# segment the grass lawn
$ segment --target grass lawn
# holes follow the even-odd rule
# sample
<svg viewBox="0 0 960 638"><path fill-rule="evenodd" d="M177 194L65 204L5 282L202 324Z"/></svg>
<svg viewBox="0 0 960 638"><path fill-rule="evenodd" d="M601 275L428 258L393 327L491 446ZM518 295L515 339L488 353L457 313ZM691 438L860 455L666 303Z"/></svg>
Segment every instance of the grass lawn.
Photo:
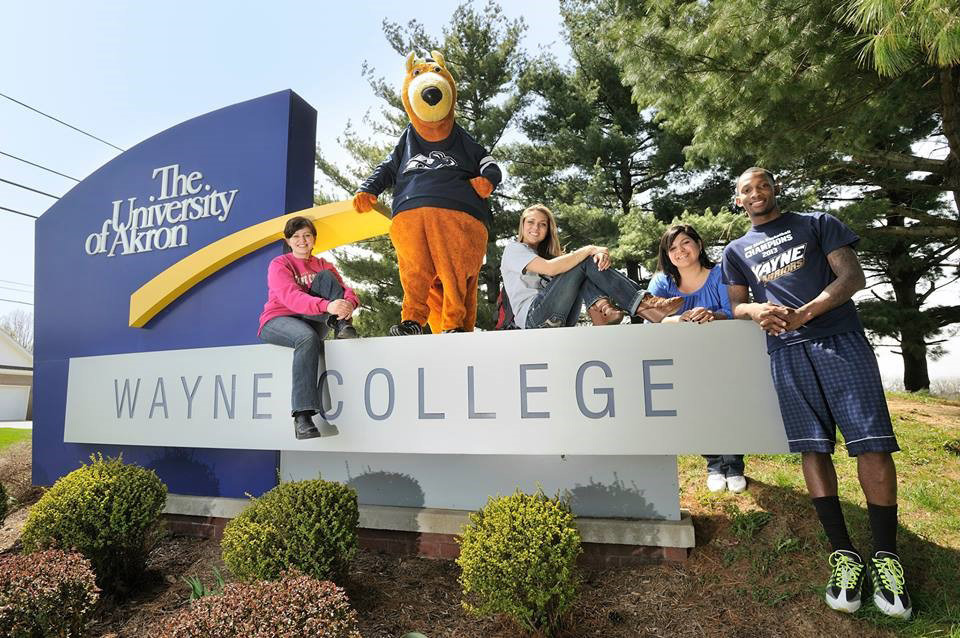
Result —
<svg viewBox="0 0 960 638"><path fill-rule="evenodd" d="M12 444L24 441L29 441L32 435L32 431L27 429L7 428L0 426L0 449Z"/></svg>
<svg viewBox="0 0 960 638"><path fill-rule="evenodd" d="M825 560L830 548L807 499L798 456L754 456L746 458L746 473L751 480L749 491L741 495L709 493L705 486L705 466L702 457L679 457L682 502L700 521L718 520L714 525L700 523L705 532L697 537L698 551L715 556L734 590L758 605L773 608L803 599L829 612L821 599L829 572ZM899 528L898 545L914 606L914 620L908 624L885 617L868 601L854 617L862 624L898 636L960 636L960 402L890 392L888 399L895 429L902 451L894 455L898 473ZM863 554L872 551L866 505L857 479L856 462L840 444L835 455L842 505L852 539Z"/></svg>

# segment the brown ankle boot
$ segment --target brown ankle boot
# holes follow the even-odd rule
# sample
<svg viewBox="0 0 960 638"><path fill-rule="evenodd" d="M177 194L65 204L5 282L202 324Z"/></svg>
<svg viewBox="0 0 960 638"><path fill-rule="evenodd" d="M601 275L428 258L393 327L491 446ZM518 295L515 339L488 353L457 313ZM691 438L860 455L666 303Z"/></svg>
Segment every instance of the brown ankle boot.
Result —
<svg viewBox="0 0 960 638"><path fill-rule="evenodd" d="M640 317L650 322L659 323L665 318L675 313L683 304L683 297L663 298L648 294L646 294L637 309L635 314Z"/></svg>
<svg viewBox="0 0 960 638"><path fill-rule="evenodd" d="M593 325L598 326L616 324L621 322L625 313L614 305L606 298L599 298L594 304L589 307L587 311Z"/></svg>

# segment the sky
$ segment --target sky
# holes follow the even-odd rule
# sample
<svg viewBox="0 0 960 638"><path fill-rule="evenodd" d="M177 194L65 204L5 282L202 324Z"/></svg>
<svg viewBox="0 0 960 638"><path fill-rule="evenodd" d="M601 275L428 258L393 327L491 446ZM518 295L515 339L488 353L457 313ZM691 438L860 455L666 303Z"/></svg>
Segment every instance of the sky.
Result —
<svg viewBox="0 0 960 638"><path fill-rule="evenodd" d="M363 115L378 105L360 71L365 60L388 80L402 81L404 59L390 48L381 32L383 19L404 24L414 18L438 38L458 2L434 0L422 15L414 15L406 3L355 0L349 3L276 1L271 3L214 1L114 2L87 0L81 3L18 2L5 5L0 43L0 93L66 122L123 149L190 118L228 105L290 88L318 110L317 142L326 155L334 160L345 157L336 140L349 122L363 132ZM81 180L121 152L0 96L0 151ZM58 249L35 238L32 219L0 210L0 316L16 309L32 311L32 301L34 261ZM523 17L528 26L523 46L530 52L551 51L561 60L568 59L556 0L528 0L501 3L508 18ZM66 193L76 182L0 154L0 178L57 196ZM56 200L0 181L0 206L39 216ZM959 352L931 364L932 377L960 377ZM897 377L901 370L900 358L882 351L881 368L885 377Z"/></svg>

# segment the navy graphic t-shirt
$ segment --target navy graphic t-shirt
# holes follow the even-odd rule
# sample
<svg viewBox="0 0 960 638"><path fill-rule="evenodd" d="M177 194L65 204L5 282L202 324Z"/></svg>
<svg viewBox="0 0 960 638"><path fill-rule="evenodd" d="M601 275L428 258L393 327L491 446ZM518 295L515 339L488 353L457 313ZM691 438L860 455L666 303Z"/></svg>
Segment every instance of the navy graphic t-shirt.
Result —
<svg viewBox="0 0 960 638"><path fill-rule="evenodd" d="M854 246L860 238L845 225L828 213L795 214L789 212L772 221L752 228L743 236L727 245L724 251L722 262L724 282L729 285L749 285L755 302L770 302L796 309L815 298L836 278L826 258L829 253L844 246ZM849 301L815 318L797 330L774 337L767 335L768 353L796 343L850 331L863 331L853 300Z"/></svg>
<svg viewBox="0 0 960 638"><path fill-rule="evenodd" d="M458 125L454 124L451 134L448 138L439 142L430 142L420 137L409 124L392 152L357 189L377 196L390 186L394 186L392 210L394 216L403 211L419 207L432 206L462 211L480 220L489 228L492 220L488 202L477 195L469 180L478 176L487 177L495 186L500 183L502 176L501 170L486 150Z"/></svg>

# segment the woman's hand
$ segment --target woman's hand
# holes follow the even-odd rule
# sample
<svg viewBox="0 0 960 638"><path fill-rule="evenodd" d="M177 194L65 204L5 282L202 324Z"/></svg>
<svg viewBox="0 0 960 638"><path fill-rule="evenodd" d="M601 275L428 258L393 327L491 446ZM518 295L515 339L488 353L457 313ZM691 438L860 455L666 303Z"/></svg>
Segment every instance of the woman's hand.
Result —
<svg viewBox="0 0 960 638"><path fill-rule="evenodd" d="M338 320L344 320L350 318L355 309L354 305L350 301L343 299L339 299L329 302L326 311L330 314L336 316Z"/></svg>
<svg viewBox="0 0 960 638"><path fill-rule="evenodd" d="M703 307L696 307L687 311L686 311L680 315L680 321L702 323L707 323L713 321L715 317L714 313L710 310Z"/></svg>
<svg viewBox="0 0 960 638"><path fill-rule="evenodd" d="M591 246L591 255L597 266L598 270L602 271L608 269L611 264L608 249L609 248L597 246Z"/></svg>

